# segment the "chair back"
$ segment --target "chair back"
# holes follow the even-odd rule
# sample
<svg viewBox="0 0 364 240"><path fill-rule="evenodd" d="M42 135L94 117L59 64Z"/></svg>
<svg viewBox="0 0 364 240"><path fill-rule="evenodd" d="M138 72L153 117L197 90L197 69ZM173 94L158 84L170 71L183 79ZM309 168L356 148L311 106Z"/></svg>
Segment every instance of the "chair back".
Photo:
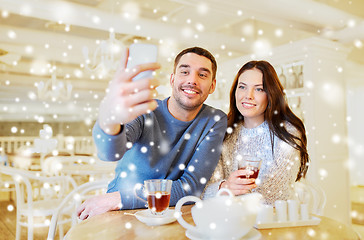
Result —
<svg viewBox="0 0 364 240"><path fill-rule="evenodd" d="M49 228L48 236L47 240L52 240L54 239L57 227L58 218L62 211L67 204L68 206L70 201L74 206L76 208L80 205L81 201L86 195L89 197L91 196L86 194L96 190L106 189L108 185L109 181L110 180L98 180L100 181L88 182L83 184L79 186L66 196L57 208L54 213L51 220ZM74 210L73 221L74 219L73 224L77 223L75 221L77 217L75 216L76 212ZM95 195L94 193L93 196Z"/></svg>
<svg viewBox="0 0 364 240"><path fill-rule="evenodd" d="M47 226L47 222L37 223L34 222L35 217L48 217L52 215L54 211L54 204L61 201L67 194L77 187L75 182L70 176L58 176L50 177L42 176L39 171L37 173L30 171L9 167L0 166L0 173L11 176L14 181L16 192L17 225L16 234L16 239L20 239L20 226L28 226L28 239L33 239L33 227L40 227ZM68 221L71 221L70 217Z"/></svg>
<svg viewBox="0 0 364 240"><path fill-rule="evenodd" d="M307 203L309 208L310 213L311 213L322 216L324 211L324 208L326 204L326 195L322 188L317 185L312 184L311 182L306 179L301 179L300 181L295 183L295 190L296 196L301 203Z"/></svg>

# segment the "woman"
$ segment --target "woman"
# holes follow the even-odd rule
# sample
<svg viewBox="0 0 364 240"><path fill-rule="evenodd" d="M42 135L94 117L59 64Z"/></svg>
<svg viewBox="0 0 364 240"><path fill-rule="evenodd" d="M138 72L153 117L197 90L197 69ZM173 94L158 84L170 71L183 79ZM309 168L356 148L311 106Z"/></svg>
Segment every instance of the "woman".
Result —
<svg viewBox="0 0 364 240"><path fill-rule="evenodd" d="M308 167L307 140L303 123L290 109L285 98L282 86L274 69L271 64L265 61L250 61L239 70L234 80L230 93L230 107L228 115L228 132L224 139L222 154L216 169L205 189L204 198L215 196L219 188L228 188L236 195L252 192L258 192L262 194L266 204L273 204L277 199L286 200L294 197L293 183L305 177ZM243 155L252 155L262 159L259 175L257 179L246 179L241 177L246 174L246 170L238 170L237 159Z"/></svg>

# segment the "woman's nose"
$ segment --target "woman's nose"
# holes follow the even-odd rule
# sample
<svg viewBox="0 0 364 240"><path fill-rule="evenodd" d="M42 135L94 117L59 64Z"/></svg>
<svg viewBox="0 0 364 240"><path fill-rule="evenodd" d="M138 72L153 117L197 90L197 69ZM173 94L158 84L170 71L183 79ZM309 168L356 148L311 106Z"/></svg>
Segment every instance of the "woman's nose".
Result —
<svg viewBox="0 0 364 240"><path fill-rule="evenodd" d="M245 98L249 99L253 99L254 97L254 95L253 90L249 89L246 91L246 93Z"/></svg>

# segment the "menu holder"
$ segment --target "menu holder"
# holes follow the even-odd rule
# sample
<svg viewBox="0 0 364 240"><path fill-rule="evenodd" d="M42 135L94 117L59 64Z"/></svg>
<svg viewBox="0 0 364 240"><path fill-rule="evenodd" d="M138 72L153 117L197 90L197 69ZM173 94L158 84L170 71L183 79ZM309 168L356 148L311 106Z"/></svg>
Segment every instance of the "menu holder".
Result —
<svg viewBox="0 0 364 240"><path fill-rule="evenodd" d="M261 229L278 228L291 227L306 226L317 225L320 223L321 219L317 217L311 217L311 219L307 220L290 221L282 222L274 221L276 222L264 223L256 223L254 227L257 229Z"/></svg>

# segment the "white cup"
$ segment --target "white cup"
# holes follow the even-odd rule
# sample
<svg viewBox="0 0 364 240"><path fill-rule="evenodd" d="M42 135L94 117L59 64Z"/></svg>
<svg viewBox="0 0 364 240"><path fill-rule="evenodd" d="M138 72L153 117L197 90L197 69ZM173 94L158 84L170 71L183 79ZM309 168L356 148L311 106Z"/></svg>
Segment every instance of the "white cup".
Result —
<svg viewBox="0 0 364 240"><path fill-rule="evenodd" d="M273 206L269 205L262 205L262 209L261 210L258 214L257 219L257 223L259 224L266 223L270 223L274 221Z"/></svg>
<svg viewBox="0 0 364 240"><path fill-rule="evenodd" d="M298 221L299 217L298 219L298 204L297 200L287 200L288 208L288 220L293 222Z"/></svg>
<svg viewBox="0 0 364 240"><path fill-rule="evenodd" d="M276 202L275 200L275 205L277 220L279 222L286 222L287 220L287 202L283 200L277 200Z"/></svg>

